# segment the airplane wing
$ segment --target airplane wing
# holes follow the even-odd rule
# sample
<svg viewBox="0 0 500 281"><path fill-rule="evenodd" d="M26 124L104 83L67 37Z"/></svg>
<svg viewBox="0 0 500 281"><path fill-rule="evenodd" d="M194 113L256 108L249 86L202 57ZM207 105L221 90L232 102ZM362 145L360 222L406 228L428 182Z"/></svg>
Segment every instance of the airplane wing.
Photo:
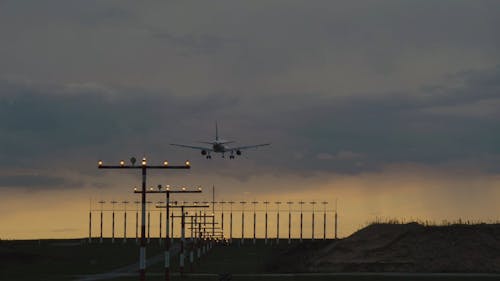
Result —
<svg viewBox="0 0 500 281"><path fill-rule="evenodd" d="M214 150L211 148L204 147L194 146L179 144L169 144L171 145L181 147L200 150L210 151L210 152Z"/></svg>
<svg viewBox="0 0 500 281"><path fill-rule="evenodd" d="M266 144L261 144L245 146L235 147L230 148L229 150L233 151L249 149L253 148L257 148L259 147L271 145L271 143L264 143Z"/></svg>

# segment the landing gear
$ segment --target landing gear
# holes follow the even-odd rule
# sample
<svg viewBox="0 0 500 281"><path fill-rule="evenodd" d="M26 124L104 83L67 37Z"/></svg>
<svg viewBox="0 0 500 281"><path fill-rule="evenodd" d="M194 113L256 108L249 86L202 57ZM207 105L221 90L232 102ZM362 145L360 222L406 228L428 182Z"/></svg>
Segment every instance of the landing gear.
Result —
<svg viewBox="0 0 500 281"><path fill-rule="evenodd" d="M211 155L207 155L206 158L207 159L211 159Z"/></svg>
<svg viewBox="0 0 500 281"><path fill-rule="evenodd" d="M229 155L231 156L228 158L233 159L236 157L234 155Z"/></svg>

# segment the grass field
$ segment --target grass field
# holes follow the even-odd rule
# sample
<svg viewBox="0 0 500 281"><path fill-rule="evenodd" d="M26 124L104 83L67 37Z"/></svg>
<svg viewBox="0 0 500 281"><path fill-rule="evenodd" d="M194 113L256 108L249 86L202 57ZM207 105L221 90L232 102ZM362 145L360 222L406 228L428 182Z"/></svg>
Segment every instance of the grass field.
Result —
<svg viewBox="0 0 500 281"><path fill-rule="evenodd" d="M137 261L138 253L138 247L133 239L128 240L128 243L122 244L120 238L115 244L111 244L110 239L106 239L103 244L96 243L90 244L80 242L83 240L46 240L0 241L0 280L71 280L75 274L86 274L103 272L111 270L121 266L131 264ZM151 246L148 249L148 256L160 253L160 248Z"/></svg>
<svg viewBox="0 0 500 281"><path fill-rule="evenodd" d="M138 247L132 239L125 245L119 242L112 245L108 239L102 244L95 243L91 244L83 243L79 240L5 241L0 241L0 280L75 280L78 275L104 273L137 262L138 254ZM282 259L283 253L288 246L285 241L277 245L265 245L261 239L257 246L251 245L251 240L247 240L243 247L236 243L231 246L218 246L193 266L193 275L188 275L192 272L187 258L186 263L186 270L187 276L181 278L178 273L178 258L172 258L172 280L219 280L219 273L230 273L233 280L257 280L261 281L282 280L303 280L378 281L407 280L411 281L456 280L460 281L485 280L499 280L499 276L410 276L366 274L346 274L331 276L311 275L307 276L295 275L273 275L277 269L286 268L289 273L294 271L286 266L287 259ZM163 260L147 269L148 280L164 280ZM154 239L148 247L147 256L151 257L160 254L163 250ZM121 281L138 280L138 274L130 273L132 275L107 280ZM321 242L317 241L314 247L321 247Z"/></svg>

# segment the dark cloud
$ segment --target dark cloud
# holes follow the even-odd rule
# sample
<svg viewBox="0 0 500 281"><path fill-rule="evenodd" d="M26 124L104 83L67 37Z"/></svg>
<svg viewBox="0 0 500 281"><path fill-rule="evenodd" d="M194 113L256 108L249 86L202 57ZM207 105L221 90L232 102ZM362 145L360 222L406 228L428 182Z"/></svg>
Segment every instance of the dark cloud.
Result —
<svg viewBox="0 0 500 281"><path fill-rule="evenodd" d="M323 98L300 95L256 97L242 97L225 94L215 94L208 97L178 97L171 94L150 93L139 95L129 89L119 90L101 87L65 86L15 85L5 82L0 87L3 91L0 130L5 151L2 155L4 164L11 159L22 159L26 162L40 162L44 159L51 159L51 154L67 155L88 161L94 161L102 157L116 158L133 153L152 155L172 155L177 159L197 157L198 153L170 147L171 141L192 143L213 138L213 122L219 119L222 134L229 139L239 140L243 144L272 141L272 147L246 153L247 163L253 172L219 171L214 167L208 171L241 177L245 174L272 173L313 173L319 171L353 173L380 169L387 164L413 162L433 165L474 159L474 163L481 159L486 159L499 154L500 129L499 116L447 114L450 108L473 105L481 101L495 99L500 89L500 67L486 71L474 71L460 74L460 87L455 86L456 77L447 84L424 88L417 93L376 94L371 98L352 97L336 98ZM224 162L223 167L232 165Z"/></svg>
<svg viewBox="0 0 500 281"><path fill-rule="evenodd" d="M180 35L172 32L151 28L149 31L152 37L165 41L171 47L179 54L182 56L203 55L212 55L218 52L223 52L229 48L238 47L244 43L234 39L233 39L220 36L203 34L199 35L193 34L186 34Z"/></svg>
<svg viewBox="0 0 500 281"><path fill-rule="evenodd" d="M146 155L178 161L199 157L202 173L232 176L243 179L264 173L310 175L320 171L336 173L357 173L381 169L388 164L413 162L431 165L459 163L491 170L500 151L499 115L495 109L500 91L499 40L496 35L499 24L498 3L493 1L444 1L439 3L398 1L372 1L366 4L347 1L261 3L224 1L217 3L160 3L147 5L124 1L86 1L78 4L59 1L41 4L4 1L0 4L0 31L2 38L0 49L0 167L34 168L59 165L86 175L96 175L94 162L100 158L114 161L131 156ZM205 161L197 152L169 147L170 142L194 142L213 138L214 120L219 120L221 133L228 139L240 141L241 145L271 141L273 146L246 153L237 171L231 161Z"/></svg>
<svg viewBox="0 0 500 281"><path fill-rule="evenodd" d="M306 135L310 141L315 143L314 147L316 151L324 148L331 153L342 149L368 155L370 162L374 160L378 165L387 162L398 162L411 161L432 164L470 158L480 158L486 155L494 155L500 152L497 145L500 136L497 132L500 128L498 115L493 115L486 118L478 112L477 116L454 114L448 114L443 109L442 113L438 108L444 106L449 108L474 105L478 102L497 99L500 91L500 67L485 71L472 72L464 76L460 87L442 85L436 88L427 87L414 94L395 94L377 95L372 98L349 98L327 102L303 109L296 115L309 117L302 119L298 135Z"/></svg>
<svg viewBox="0 0 500 281"><path fill-rule="evenodd" d="M359 3L348 1L321 1L317 3L281 1L275 3L219 1L215 4L209 3L159 2L146 5L127 1L88 1L70 4L65 1L50 1L46 3L22 3L18 1L2 1L0 12L0 29L2 36L0 74L13 75L44 81L91 81L106 85L123 85L151 89L170 89L178 95L205 95L212 92L227 91L257 95L296 90L303 92L316 91L324 95L353 95L374 87L381 90L419 86L458 70L488 66L498 61L500 42L497 32L499 3L495 1L443 1L439 3L402 1L374 1Z"/></svg>
<svg viewBox="0 0 500 281"><path fill-rule="evenodd" d="M67 179L62 177L58 177L36 174L23 174L21 175L8 175L0 176L0 188L20 189L19 188L28 190L33 191L37 191L54 189L71 188L78 188L84 185L80 182L76 181Z"/></svg>

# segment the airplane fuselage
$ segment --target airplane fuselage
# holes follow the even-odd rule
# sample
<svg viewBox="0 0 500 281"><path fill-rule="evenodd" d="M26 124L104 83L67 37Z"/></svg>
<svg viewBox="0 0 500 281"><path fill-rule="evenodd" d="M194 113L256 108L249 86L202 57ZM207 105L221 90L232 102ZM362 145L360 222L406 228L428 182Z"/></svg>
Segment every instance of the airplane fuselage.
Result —
<svg viewBox="0 0 500 281"><path fill-rule="evenodd" d="M210 142L200 142L210 146L211 147L196 146L181 144L171 144L171 145L189 148L199 150L203 156L204 156L208 159L211 159L211 153L218 153L222 154L223 159L226 153L229 153L229 158L233 159L237 156L241 156L244 149L256 148L258 147L270 145L269 143L260 144L247 146L227 146L226 144L232 143L235 141L227 141L219 138L217 122L215 128L216 129L215 140Z"/></svg>
<svg viewBox="0 0 500 281"><path fill-rule="evenodd" d="M223 153L226 152L227 148L228 147L221 143L214 143L213 146L213 152L219 153Z"/></svg>

